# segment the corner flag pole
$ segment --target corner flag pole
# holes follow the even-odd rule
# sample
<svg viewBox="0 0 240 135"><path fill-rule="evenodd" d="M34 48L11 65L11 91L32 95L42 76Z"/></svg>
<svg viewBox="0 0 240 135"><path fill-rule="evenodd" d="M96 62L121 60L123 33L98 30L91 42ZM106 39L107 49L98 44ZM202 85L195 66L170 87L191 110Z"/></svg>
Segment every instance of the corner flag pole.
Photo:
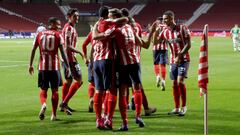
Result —
<svg viewBox="0 0 240 135"><path fill-rule="evenodd" d="M208 27L207 23L204 27L203 33L202 36L202 40L200 48L199 62L198 75L198 85L200 89L200 96L204 95L204 135L208 135L208 87L207 89L208 81Z"/></svg>

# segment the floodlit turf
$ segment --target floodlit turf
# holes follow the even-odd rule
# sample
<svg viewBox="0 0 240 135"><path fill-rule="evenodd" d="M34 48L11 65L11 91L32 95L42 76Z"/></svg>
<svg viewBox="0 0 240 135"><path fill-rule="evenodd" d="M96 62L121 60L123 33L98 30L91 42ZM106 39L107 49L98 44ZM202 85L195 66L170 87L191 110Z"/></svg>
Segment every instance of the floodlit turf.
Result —
<svg viewBox="0 0 240 135"><path fill-rule="evenodd" d="M200 37L192 39L192 47L190 51L191 57L191 62L188 77L186 81L187 87L187 101L188 111L185 117L168 116L167 112L173 109L173 102L171 84L169 80L169 75L167 76L166 89L164 92L155 87L155 79L153 71L152 50L142 50L142 73L143 85L151 107L157 107L157 112L151 116L147 117L143 116L146 126L140 129L134 122L134 112L129 110L129 131L125 133L117 132L117 130L121 124L120 114L118 108L114 116L114 127L113 131L100 131L95 128L95 117L94 113L88 113L87 74L87 69L80 57L78 56L82 69L84 84L68 104L73 108L77 110L72 116L68 116L58 111L58 117L60 121L50 122L51 102L51 91L48 92L47 109L46 117L44 121L39 120L38 115L40 108L40 104L38 95L39 93L37 86L37 69L32 77L28 73L28 64L32 40L0 40L0 118L0 134L4 134L15 135L19 134L28 135L73 134L129 134L138 135L143 134L176 135L203 135L203 99L199 97L199 90L197 86L197 74ZM240 52L233 52L230 38L210 38L209 41L209 115L209 135L236 135L240 134L240 109L239 105L240 101ZM38 51L34 64L36 70L38 58ZM79 45L84 39L80 38ZM61 89L59 92L61 100Z"/></svg>

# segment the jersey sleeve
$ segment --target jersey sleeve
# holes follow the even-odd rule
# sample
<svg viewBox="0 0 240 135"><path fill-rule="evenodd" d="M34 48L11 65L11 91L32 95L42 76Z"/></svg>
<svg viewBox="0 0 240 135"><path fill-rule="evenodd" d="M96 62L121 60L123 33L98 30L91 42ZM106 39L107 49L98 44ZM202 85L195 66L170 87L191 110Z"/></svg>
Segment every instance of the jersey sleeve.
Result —
<svg viewBox="0 0 240 135"><path fill-rule="evenodd" d="M71 27L69 26L65 28L64 33L65 44L68 45L70 45L70 43L73 31Z"/></svg>

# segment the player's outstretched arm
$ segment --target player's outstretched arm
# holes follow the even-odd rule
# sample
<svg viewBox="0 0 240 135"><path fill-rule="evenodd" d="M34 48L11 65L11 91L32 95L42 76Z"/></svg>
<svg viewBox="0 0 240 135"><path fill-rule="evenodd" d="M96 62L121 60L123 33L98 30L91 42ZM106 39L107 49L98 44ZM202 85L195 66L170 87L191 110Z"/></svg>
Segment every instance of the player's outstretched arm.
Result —
<svg viewBox="0 0 240 135"><path fill-rule="evenodd" d="M151 26L149 35L147 39L147 41L142 40L143 44L142 45L143 48L148 49L150 45L152 39L155 32L156 28L155 24Z"/></svg>
<svg viewBox="0 0 240 135"><path fill-rule="evenodd" d="M36 50L38 46L36 45L38 44L34 44L34 45L31 52L29 66L29 72L31 76L34 72L33 63L33 62L35 55Z"/></svg>
<svg viewBox="0 0 240 135"><path fill-rule="evenodd" d="M93 40L101 40L106 38L106 34L105 36L103 32L101 33L99 32L97 28L98 26L98 22L96 22L93 28L92 32L92 36Z"/></svg>
<svg viewBox="0 0 240 135"><path fill-rule="evenodd" d="M122 18L117 18L113 20L115 22L119 24L126 23L129 21L128 17L120 17Z"/></svg>

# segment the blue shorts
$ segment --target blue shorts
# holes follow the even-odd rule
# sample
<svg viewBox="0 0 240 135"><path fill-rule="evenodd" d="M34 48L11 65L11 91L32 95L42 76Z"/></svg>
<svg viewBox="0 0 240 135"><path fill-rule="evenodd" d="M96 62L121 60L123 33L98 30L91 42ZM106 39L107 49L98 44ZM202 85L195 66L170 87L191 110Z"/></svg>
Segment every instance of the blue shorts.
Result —
<svg viewBox="0 0 240 135"><path fill-rule="evenodd" d="M119 78L120 84L125 84L129 85L130 81L132 85L133 84L141 84L141 70L140 65L138 62L137 64L123 65L120 66L119 73Z"/></svg>
<svg viewBox="0 0 240 135"><path fill-rule="evenodd" d="M171 64L170 67L170 76L171 80L177 80L178 75L179 76L188 77L185 75L187 75L189 64L189 62L183 62L180 64Z"/></svg>
<svg viewBox="0 0 240 135"><path fill-rule="evenodd" d="M168 62L168 51L166 50L154 50L153 53L153 57L154 65L163 64L167 64Z"/></svg>
<svg viewBox="0 0 240 135"><path fill-rule="evenodd" d="M93 62L93 67L94 81L96 89L97 90L107 90L111 87L112 75L112 60L106 59L108 60L98 60Z"/></svg>
<svg viewBox="0 0 240 135"><path fill-rule="evenodd" d="M93 62L90 62L88 65L88 81L91 82L89 83L94 82L93 69Z"/></svg>
<svg viewBox="0 0 240 135"><path fill-rule="evenodd" d="M66 72L67 67L65 62L62 62L62 66L64 71L64 75L65 79L74 79L72 78L76 79L82 76L81 70L80 66L78 62L69 62L69 66L70 66L71 73L70 77L67 77Z"/></svg>
<svg viewBox="0 0 240 135"><path fill-rule="evenodd" d="M50 87L53 89L55 89L59 87L60 86L62 86L62 81L61 74L59 70L50 70L52 71L44 70L39 70L38 73L38 87L39 87L44 90L46 90ZM50 86L49 85L50 83Z"/></svg>

